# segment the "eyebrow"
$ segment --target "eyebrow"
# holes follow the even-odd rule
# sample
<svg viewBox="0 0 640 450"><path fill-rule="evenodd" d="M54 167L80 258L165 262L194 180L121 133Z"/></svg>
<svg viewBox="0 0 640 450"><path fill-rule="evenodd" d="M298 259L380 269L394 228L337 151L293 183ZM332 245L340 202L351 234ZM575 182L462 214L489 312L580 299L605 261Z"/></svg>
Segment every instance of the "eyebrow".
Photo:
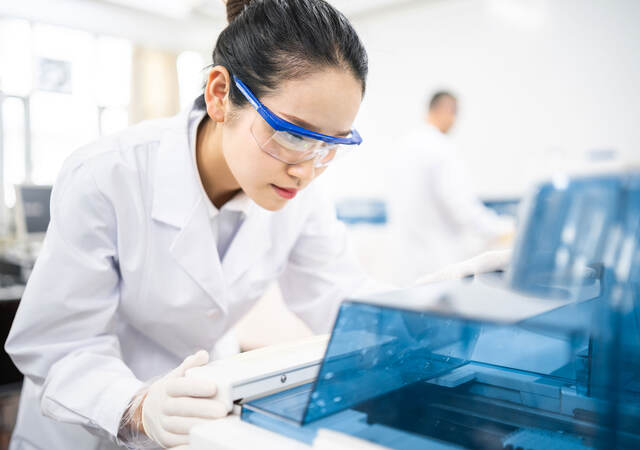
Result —
<svg viewBox="0 0 640 450"><path fill-rule="evenodd" d="M279 112L278 114L282 116L291 122L297 125L314 131L319 129L321 129L295 116ZM351 132L351 130L345 132L341 132L335 135L337 137L344 137L348 136Z"/></svg>

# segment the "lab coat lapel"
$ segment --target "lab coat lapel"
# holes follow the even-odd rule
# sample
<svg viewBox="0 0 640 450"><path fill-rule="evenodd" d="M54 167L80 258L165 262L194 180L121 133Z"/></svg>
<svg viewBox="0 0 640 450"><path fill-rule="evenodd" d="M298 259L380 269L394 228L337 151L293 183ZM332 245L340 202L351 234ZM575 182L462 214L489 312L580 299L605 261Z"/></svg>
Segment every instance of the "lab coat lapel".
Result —
<svg viewBox="0 0 640 450"><path fill-rule="evenodd" d="M215 302L226 312L228 303L224 300L224 279L208 215L191 155L188 139L188 113L176 118L175 126L166 131L162 136L158 150L155 172L152 214L153 219L174 226L175 237L172 241L169 251L177 262Z"/></svg>
<svg viewBox="0 0 640 450"><path fill-rule="evenodd" d="M269 238L269 219L271 212L263 209L252 202L247 212L247 215L242 225L235 236L226 254L222 265L225 278L229 286L231 285L251 267L271 248L271 241Z"/></svg>
<svg viewBox="0 0 640 450"><path fill-rule="evenodd" d="M227 309L227 303L225 299L225 284L221 266L216 247L206 206L203 201L199 201L190 217L173 242L170 249L172 255L180 265L208 294L226 313Z"/></svg>

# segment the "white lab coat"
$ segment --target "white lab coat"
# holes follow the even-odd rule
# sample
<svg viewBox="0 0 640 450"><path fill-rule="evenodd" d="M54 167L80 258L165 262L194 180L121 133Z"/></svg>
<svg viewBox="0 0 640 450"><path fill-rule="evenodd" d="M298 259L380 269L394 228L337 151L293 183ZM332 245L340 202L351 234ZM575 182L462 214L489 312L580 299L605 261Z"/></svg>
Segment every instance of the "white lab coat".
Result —
<svg viewBox="0 0 640 450"><path fill-rule="evenodd" d="M514 228L513 221L499 216L482 205L473 191L468 176L455 147L447 136L430 124L423 129L409 135L392 149L394 164L392 171L393 177L389 184L399 194L390 201L390 225L396 246L393 252L394 270L393 281L401 285L412 282L421 275L439 270L448 265L460 262L492 248L492 244L499 236L512 232Z"/></svg>
<svg viewBox="0 0 640 450"><path fill-rule="evenodd" d="M66 161L52 192L51 221L41 252L26 289L5 348L25 377L18 419L11 449L114 449L121 414L145 380L164 374L179 364L183 358L201 348L211 350L222 335L247 312L273 279L279 280L286 305L316 331L328 332L340 301L367 281L346 240L345 228L336 220L332 206L313 183L278 212L269 212L253 203L221 263L218 257L206 204L188 145L186 113L173 118L147 122L78 150Z"/></svg>

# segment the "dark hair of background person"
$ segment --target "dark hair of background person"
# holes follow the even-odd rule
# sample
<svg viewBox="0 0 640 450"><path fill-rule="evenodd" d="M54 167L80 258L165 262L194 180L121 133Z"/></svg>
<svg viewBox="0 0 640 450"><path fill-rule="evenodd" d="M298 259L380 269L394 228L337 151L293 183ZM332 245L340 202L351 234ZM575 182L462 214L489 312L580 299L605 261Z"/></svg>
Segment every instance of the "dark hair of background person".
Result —
<svg viewBox="0 0 640 450"><path fill-rule="evenodd" d="M213 65L220 65L244 82L258 98L277 89L282 81L304 77L322 68L333 67L349 70L360 83L364 94L368 69L368 59L366 51L356 32L345 16L324 0L228 0L226 8L229 24L218 37L212 57ZM233 105L243 106L247 101L235 85L231 83L230 98ZM196 108L206 109L204 94L196 99Z"/></svg>
<svg viewBox="0 0 640 450"><path fill-rule="evenodd" d="M437 107L441 100L445 98L449 98L455 101L457 101L456 97L450 92L448 91L439 91L432 95L430 102L429 100L428 109L431 110Z"/></svg>

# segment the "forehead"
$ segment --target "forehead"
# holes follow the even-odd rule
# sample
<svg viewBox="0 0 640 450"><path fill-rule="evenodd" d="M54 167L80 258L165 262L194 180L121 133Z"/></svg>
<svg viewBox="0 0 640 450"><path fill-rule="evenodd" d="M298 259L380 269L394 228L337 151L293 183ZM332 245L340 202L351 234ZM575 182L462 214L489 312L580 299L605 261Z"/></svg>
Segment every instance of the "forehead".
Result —
<svg viewBox="0 0 640 450"><path fill-rule="evenodd" d="M331 135L337 135L350 130L359 108L362 98L362 84L349 71L338 69L323 69L302 78L283 81L277 90L261 99L266 106L281 117L292 122L304 121L311 126L311 130Z"/></svg>
<svg viewBox="0 0 640 450"><path fill-rule="evenodd" d="M440 101L440 106L444 107L451 110L455 110L457 107L457 101L454 97L448 96L444 96Z"/></svg>

